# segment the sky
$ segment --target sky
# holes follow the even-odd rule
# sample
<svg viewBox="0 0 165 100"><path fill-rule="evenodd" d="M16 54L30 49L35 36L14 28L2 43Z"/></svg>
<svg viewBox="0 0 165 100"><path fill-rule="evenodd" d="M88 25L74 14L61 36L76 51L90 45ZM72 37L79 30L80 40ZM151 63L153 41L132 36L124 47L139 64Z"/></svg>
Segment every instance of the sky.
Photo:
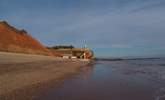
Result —
<svg viewBox="0 0 165 100"><path fill-rule="evenodd" d="M138 57L145 56L143 57L158 56L165 56L165 0L0 0L0 20L6 20L10 24L20 29L25 29L32 36L39 40L43 44L47 46L60 45L73 45L76 47L83 47L86 45L94 51L96 57Z"/></svg>

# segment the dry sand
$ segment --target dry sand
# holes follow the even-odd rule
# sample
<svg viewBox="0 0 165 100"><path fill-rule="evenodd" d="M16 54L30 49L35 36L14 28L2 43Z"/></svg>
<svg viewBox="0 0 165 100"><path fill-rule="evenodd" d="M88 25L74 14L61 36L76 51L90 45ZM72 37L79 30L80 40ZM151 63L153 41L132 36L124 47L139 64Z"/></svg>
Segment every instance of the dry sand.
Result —
<svg viewBox="0 0 165 100"><path fill-rule="evenodd" d="M77 73L81 66L85 66L88 62L75 60L64 59L46 56L33 55L21 54L10 53L0 52L0 100L30 100L35 99L36 96L40 95L40 93L46 89L50 88L51 86L55 86L62 82L63 79L70 76L71 75Z"/></svg>

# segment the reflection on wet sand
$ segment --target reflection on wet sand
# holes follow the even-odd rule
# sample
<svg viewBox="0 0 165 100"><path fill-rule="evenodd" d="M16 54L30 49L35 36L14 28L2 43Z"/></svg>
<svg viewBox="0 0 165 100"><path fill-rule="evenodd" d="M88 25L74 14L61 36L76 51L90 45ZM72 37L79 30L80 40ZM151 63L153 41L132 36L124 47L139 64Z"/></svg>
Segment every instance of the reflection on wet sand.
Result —
<svg viewBox="0 0 165 100"><path fill-rule="evenodd" d="M82 75L83 79L85 80L89 80L92 75L93 70L93 66L92 65L88 65L88 66L83 67L81 70L83 74Z"/></svg>

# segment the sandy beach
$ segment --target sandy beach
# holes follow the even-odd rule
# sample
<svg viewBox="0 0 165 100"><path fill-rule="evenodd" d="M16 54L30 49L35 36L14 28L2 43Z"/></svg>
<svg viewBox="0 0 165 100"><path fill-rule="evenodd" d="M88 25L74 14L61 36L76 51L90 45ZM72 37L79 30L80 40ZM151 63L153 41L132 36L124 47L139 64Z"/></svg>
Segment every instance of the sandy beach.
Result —
<svg viewBox="0 0 165 100"><path fill-rule="evenodd" d="M77 73L79 71L80 67L85 65L89 62L74 60L57 58L48 56L33 55L23 54L10 53L0 52L0 100L32 100L41 93L45 89L47 89L52 86L56 86L62 82L64 78L65 78Z"/></svg>

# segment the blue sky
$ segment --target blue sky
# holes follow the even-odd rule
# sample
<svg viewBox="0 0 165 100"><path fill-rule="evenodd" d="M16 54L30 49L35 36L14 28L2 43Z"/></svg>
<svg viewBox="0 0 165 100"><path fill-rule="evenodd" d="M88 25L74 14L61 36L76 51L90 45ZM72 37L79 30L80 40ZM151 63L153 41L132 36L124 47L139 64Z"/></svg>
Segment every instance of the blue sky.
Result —
<svg viewBox="0 0 165 100"><path fill-rule="evenodd" d="M93 49L97 57L118 57L141 56L165 56L165 0L0 0L0 19L6 21L20 29L24 29L28 31L32 36L36 38L45 45L49 46L62 44L67 45L72 44L78 47L82 47L86 44L89 47Z"/></svg>

